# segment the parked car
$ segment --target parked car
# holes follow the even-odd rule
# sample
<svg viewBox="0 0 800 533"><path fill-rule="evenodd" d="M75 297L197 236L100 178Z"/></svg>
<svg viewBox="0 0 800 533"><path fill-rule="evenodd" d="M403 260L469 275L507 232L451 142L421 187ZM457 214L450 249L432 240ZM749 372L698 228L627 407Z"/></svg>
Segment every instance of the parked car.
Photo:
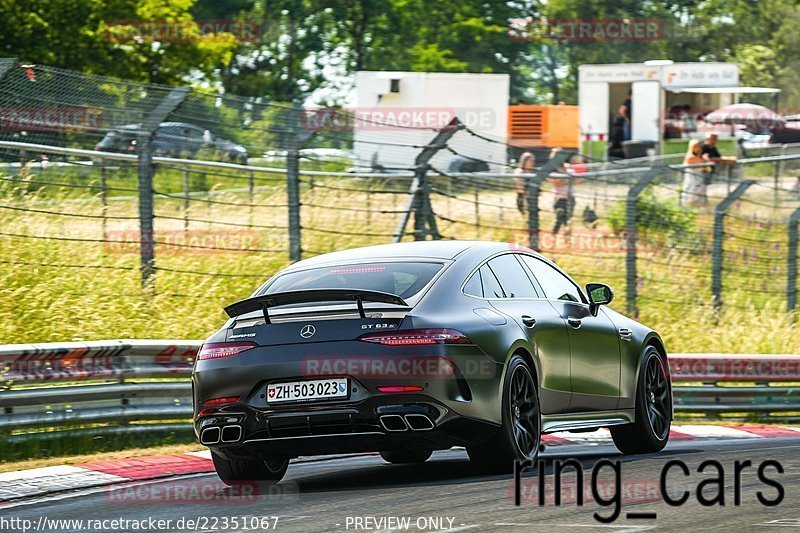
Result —
<svg viewBox="0 0 800 533"><path fill-rule="evenodd" d="M157 156L184 158L194 158L201 149L209 149L224 160L241 164L247 164L248 152L243 146L213 134L208 130L192 124L177 122L164 122L157 128L152 141L153 153ZM135 151L139 136L140 125L133 124L123 126L108 132L102 140L95 146L95 150L102 151L116 152Z"/></svg>
<svg viewBox="0 0 800 533"><path fill-rule="evenodd" d="M666 445L673 412L669 370L664 343L655 331L606 307L614 298L609 286L595 282L581 287L556 265L534 251L491 242L439 241L390 244L331 253L298 262L277 273L246 299L225 307L230 319L204 342L197 356L193 374L194 429L200 442L210 448L218 476L228 485L247 480L277 481L284 476L290 460L297 456L376 451L390 463L423 463L435 451L463 445L472 460L494 471L511 470L514 461L536 458L542 433L608 427L618 449L625 453L655 453Z"/></svg>
<svg viewBox="0 0 800 533"><path fill-rule="evenodd" d="M794 121L787 121L786 125L772 128L769 140L769 144L783 144L800 143L800 122Z"/></svg>

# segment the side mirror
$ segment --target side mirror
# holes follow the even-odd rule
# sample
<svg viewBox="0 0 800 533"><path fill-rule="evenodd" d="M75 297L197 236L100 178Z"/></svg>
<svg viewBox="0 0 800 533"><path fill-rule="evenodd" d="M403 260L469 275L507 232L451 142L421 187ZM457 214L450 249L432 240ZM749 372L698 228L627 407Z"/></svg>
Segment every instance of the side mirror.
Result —
<svg viewBox="0 0 800 533"><path fill-rule="evenodd" d="M607 285L600 283L590 283L585 286L590 302L590 311L595 316L600 305L606 305L612 301L614 297L613 290Z"/></svg>

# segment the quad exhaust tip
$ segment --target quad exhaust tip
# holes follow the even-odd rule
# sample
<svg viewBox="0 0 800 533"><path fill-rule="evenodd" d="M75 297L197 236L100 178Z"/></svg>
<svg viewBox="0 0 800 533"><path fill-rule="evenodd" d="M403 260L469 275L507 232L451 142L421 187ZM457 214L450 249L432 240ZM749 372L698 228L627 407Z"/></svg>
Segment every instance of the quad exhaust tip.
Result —
<svg viewBox="0 0 800 533"><path fill-rule="evenodd" d="M391 432L395 432L406 431L408 427L406 422L401 415L393 414L388 415L384 415L379 418L379 421L386 431Z"/></svg>
<svg viewBox="0 0 800 533"><path fill-rule="evenodd" d="M410 414L406 415L392 414L380 416L379 420L384 429L388 432L400 432L408 430L417 431L425 431L432 430L435 426L434 422L427 416L422 414Z"/></svg>
<svg viewBox="0 0 800 533"><path fill-rule="evenodd" d="M405 420L408 426L411 430L418 431L426 431L434 429L434 424L432 420L427 416L422 414L409 414L405 416Z"/></svg>
<svg viewBox="0 0 800 533"><path fill-rule="evenodd" d="M219 427L209 427L202 430L200 436L200 443L204 445L208 445L215 444L220 442L221 430Z"/></svg>
<svg viewBox="0 0 800 533"><path fill-rule="evenodd" d="M222 428L221 437L221 441L224 443L238 442L241 438L242 434L242 427L238 425L233 425L231 426L226 426Z"/></svg>
<svg viewBox="0 0 800 533"><path fill-rule="evenodd" d="M200 443L204 445L211 445L221 443L232 443L237 442L241 439L243 432L242 426L238 425L229 425L231 426L217 427L209 427L202 430L200 436Z"/></svg>

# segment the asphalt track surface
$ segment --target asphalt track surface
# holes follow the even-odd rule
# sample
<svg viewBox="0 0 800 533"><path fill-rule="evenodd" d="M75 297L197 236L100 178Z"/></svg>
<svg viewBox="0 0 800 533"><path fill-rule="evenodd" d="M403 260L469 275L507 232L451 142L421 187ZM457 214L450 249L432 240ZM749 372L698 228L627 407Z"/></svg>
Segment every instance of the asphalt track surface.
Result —
<svg viewBox="0 0 800 533"><path fill-rule="evenodd" d="M290 466L286 479L260 496L251 495L252 487L242 487L239 492L223 487L212 473L58 494L9 504L0 509L0 530L21 532L20 523L9 520L29 520L30 530L47 531L309 531L642 531L772 531L778 527L800 527L800 438L791 438L671 442L663 452L654 455L622 456L610 446L562 446L545 449L545 506L540 506L533 488L539 485L536 471L522 474L521 506L515 506L513 475L483 475L471 465L463 449L438 452L424 465L388 465L377 456L353 456ZM592 515L611 516L617 505L600 505L591 498L592 470L602 458L620 462L620 515L614 523L602 524ZM562 506L553 505L553 463L570 458L578 459L584 470L586 499L581 507L575 503L577 488L574 474L564 473ZM698 474L697 468L706 460L717 460L723 469L725 505L702 506L697 500L698 485L721 474L713 466ZM669 506L660 499L659 477L669 460L680 460L691 472L685 477L679 466L668 470L667 489L674 498L689 490L689 500L681 506ZM778 506L764 506L757 498L758 493L771 502L778 499L779 489L758 479L757 466L766 461L777 461L784 471L781 475L774 466L765 466L764 475L782 487L784 495ZM596 486L600 496L610 503L616 491L611 467L599 468ZM754 465L741 473L740 504L735 503L735 461L749 461ZM171 520L169 524L153 522L149 529L109 521L116 520ZM710 498L719 494L718 485L709 485L699 491ZM51 520L84 520L82 525L55 524ZM390 517L409 520L407 524L390 521ZM106 520L100 526L87 520Z"/></svg>

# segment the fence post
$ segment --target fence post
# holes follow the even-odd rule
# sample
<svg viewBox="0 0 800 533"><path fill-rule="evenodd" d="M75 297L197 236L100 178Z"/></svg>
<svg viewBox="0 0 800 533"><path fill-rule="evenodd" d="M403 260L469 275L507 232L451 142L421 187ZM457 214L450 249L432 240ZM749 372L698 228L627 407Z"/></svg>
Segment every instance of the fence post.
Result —
<svg viewBox="0 0 800 533"><path fill-rule="evenodd" d="M656 167L651 169L629 189L626 200L626 221L625 232L626 254L626 296L627 310L629 314L636 314L637 310L636 304L637 294L637 244L638 238L637 215L637 201L642 192L659 176L665 171L664 167Z"/></svg>
<svg viewBox="0 0 800 533"><path fill-rule="evenodd" d="M798 242L798 224L800 221L800 207L791 214L789 221L788 247L787 284L787 311L792 312L795 310L797 301L797 274L798 266L797 262Z"/></svg>
<svg viewBox="0 0 800 533"><path fill-rule="evenodd" d="M780 180L782 169L782 160L779 159L774 162L774 184L773 203L773 207L777 209L779 201ZM785 155L785 145L781 145L781 155Z"/></svg>
<svg viewBox="0 0 800 533"><path fill-rule="evenodd" d="M178 87L171 90L158 104L143 121L140 129L137 149L138 155L139 209L140 241L140 253L142 285L147 287L155 270L154 207L153 179L155 170L152 160L153 154L151 144L154 134L160 125L180 104L186 97L191 90L187 87Z"/></svg>
<svg viewBox="0 0 800 533"><path fill-rule="evenodd" d="M414 224L414 240L426 240L428 235L428 230L430 226L430 232L435 240L439 239L440 237L430 201L430 187L427 180L427 174L428 166L427 163L418 166L415 172L415 178L417 185L413 200Z"/></svg>
<svg viewBox="0 0 800 533"><path fill-rule="evenodd" d="M526 187L528 207L528 224L529 248L538 251L540 250L539 241L540 223L539 216L539 197L541 185L553 171L567 161L571 153L562 150L556 153L554 157L548 161L537 171L533 177L526 177Z"/></svg>
<svg viewBox="0 0 800 533"><path fill-rule="evenodd" d="M189 213L191 204L190 189L190 171L188 166L184 166L182 174L182 186L184 195L183 198L184 231L184 232L188 232L189 228Z"/></svg>
<svg viewBox="0 0 800 533"><path fill-rule="evenodd" d="M255 178L254 171L250 169L248 179L248 183L249 201L250 201L248 222L251 226L253 223L254 206L253 206L255 190Z"/></svg>
<svg viewBox="0 0 800 533"><path fill-rule="evenodd" d="M473 188L473 196L474 208L476 232L476 239L480 239L480 214L479 191L479 184L478 180L473 176L470 181L471 181Z"/></svg>
<svg viewBox="0 0 800 533"><path fill-rule="evenodd" d="M150 144L152 132L142 131L137 148L138 154L138 178L139 200L140 252L142 286L148 285L154 272L155 261L154 252L155 243L154 232L153 181L154 170L152 162L152 152Z"/></svg>
<svg viewBox="0 0 800 533"><path fill-rule="evenodd" d="M302 260L300 210L301 206L300 199L300 149L308 143L316 133L316 130L306 129L296 131L289 141L289 148L287 152L287 170L286 174L287 185L288 222L289 244L289 255L291 263ZM298 126L301 122L299 115L295 122ZM292 109L301 114L303 109Z"/></svg>
<svg viewBox="0 0 800 533"><path fill-rule="evenodd" d="M108 194L105 167L105 160L101 158L98 161L98 167L101 191L100 190L101 198L102 222L102 237L104 241L107 239L107 227L108 205Z"/></svg>
<svg viewBox="0 0 800 533"><path fill-rule="evenodd" d="M15 66L16 66L18 60L15 58L0 58L0 78Z"/></svg>
<svg viewBox="0 0 800 533"><path fill-rule="evenodd" d="M755 183L753 180L744 180L738 184L734 191L725 198L715 207L713 235L712 262L712 298L715 308L719 309L722 304L721 294L722 290L722 272L723 252L724 230L724 218L728 208L740 197L744 194L749 187Z"/></svg>
<svg viewBox="0 0 800 533"><path fill-rule="evenodd" d="M415 171L410 190L410 197L404 214L394 233L393 242L400 242L405 234L405 230L412 213L414 213L414 240L425 240L430 232L434 239L440 238L435 218L430 201L430 190L427 180L427 172L430 168L429 161L438 151L446 147L449 140L465 126L455 116L448 125L439 130L435 137L415 158Z"/></svg>
<svg viewBox="0 0 800 533"><path fill-rule="evenodd" d="M299 175L299 149L290 149L287 153L287 191L288 213L289 252L290 262L298 262L302 257L301 239L300 212Z"/></svg>

